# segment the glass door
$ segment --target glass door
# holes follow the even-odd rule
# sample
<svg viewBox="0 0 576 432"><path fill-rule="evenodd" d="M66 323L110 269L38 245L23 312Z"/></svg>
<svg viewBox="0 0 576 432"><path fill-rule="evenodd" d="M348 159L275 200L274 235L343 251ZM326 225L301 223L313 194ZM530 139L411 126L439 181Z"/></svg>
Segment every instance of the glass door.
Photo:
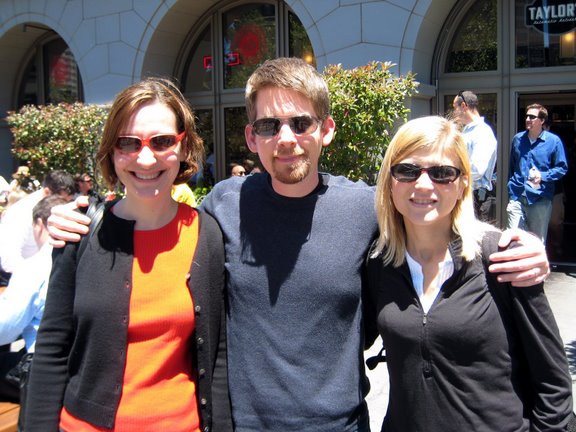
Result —
<svg viewBox="0 0 576 432"><path fill-rule="evenodd" d="M518 100L517 131L525 130L525 107L533 103L539 103L548 109L548 122L549 130L560 137L563 143L568 163L568 172L556 185L556 193L553 200L552 216L549 224L546 248L550 261L554 264L576 266L576 211L576 128L575 124L576 112L576 91L569 92L520 94Z"/></svg>

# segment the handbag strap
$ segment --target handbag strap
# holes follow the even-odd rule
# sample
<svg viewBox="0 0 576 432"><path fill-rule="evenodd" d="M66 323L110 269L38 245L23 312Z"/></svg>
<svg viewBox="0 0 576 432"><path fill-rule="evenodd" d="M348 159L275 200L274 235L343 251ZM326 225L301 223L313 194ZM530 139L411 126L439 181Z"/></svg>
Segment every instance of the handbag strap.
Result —
<svg viewBox="0 0 576 432"><path fill-rule="evenodd" d="M92 201L90 204L86 213L86 214L91 220L89 226L89 230L88 234L84 235L81 240L79 246L77 254L77 261L79 261L85 250L90 240L96 231L102 220L106 204L103 202Z"/></svg>

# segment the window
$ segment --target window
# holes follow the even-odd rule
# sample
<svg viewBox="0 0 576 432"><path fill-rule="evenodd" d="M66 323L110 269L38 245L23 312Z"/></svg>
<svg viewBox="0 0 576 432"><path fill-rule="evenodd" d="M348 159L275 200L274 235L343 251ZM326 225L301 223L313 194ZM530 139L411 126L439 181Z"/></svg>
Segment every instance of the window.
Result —
<svg viewBox="0 0 576 432"><path fill-rule="evenodd" d="M29 104L56 104L62 102L74 102L83 100L82 85L77 65L73 55L66 43L58 37L43 44L36 50L25 69L19 92L18 103L19 107ZM42 69L38 72L38 64Z"/></svg>
<svg viewBox="0 0 576 432"><path fill-rule="evenodd" d="M566 7L554 6L553 13L547 13L552 9L546 9L542 6L542 2L533 2L528 3L524 0L515 0L515 68L547 67L569 65L576 65L576 33L574 19L574 6L570 10Z"/></svg>
<svg viewBox="0 0 576 432"><path fill-rule="evenodd" d="M209 184L227 176L226 167L232 162L242 162L247 159L256 162L256 155L249 152L245 143L244 128L247 121L244 105L244 95L245 83L252 72L264 61L279 56L297 56L315 66L315 59L310 40L298 17L282 1L250 2L219 8L201 20L200 28L193 29L182 72L183 91L193 107L199 120L198 125L200 133L204 139L208 167L204 167L204 174L195 179Z"/></svg>
<svg viewBox="0 0 576 432"><path fill-rule="evenodd" d="M469 72L497 70L498 45L497 38L497 0L482 0L474 3L458 27L450 47L445 67L445 72Z"/></svg>

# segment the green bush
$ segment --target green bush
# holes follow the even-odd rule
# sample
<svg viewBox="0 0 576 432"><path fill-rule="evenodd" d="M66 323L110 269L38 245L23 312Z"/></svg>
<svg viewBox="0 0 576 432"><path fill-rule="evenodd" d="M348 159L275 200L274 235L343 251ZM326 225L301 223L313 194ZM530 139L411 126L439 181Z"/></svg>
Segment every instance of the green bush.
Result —
<svg viewBox="0 0 576 432"><path fill-rule="evenodd" d="M321 170L342 175L354 180L361 179L370 184L374 183L382 158L390 140L390 134L397 121L405 121L409 112L405 105L406 99L414 94L418 85L413 74L398 76L391 72L392 63L372 62L367 65L347 70L338 65L329 65L323 74L331 93L331 112L336 122L336 135L331 145L324 149L321 165ZM40 179L51 169L63 169L73 174L84 172L93 173L99 188L104 187L96 171L95 156L109 107L77 103L72 104L62 103L57 105L37 106L25 106L17 112L8 112L7 120L14 137L12 152L18 161L29 166L31 175ZM197 190L196 194L201 200L205 191Z"/></svg>
<svg viewBox="0 0 576 432"><path fill-rule="evenodd" d="M28 165L31 175L40 179L49 171L55 169L61 169L73 174L85 172L95 173L96 164L95 157L102 131L108 112L108 107L78 103L71 104L65 103L54 105L38 106L26 105L17 112L8 112L7 121L14 138L12 152L19 162Z"/></svg>
<svg viewBox="0 0 576 432"><path fill-rule="evenodd" d="M207 186L203 186L201 187L197 187L193 188L194 197L195 197L197 205L199 206L202 201L212 188L213 187Z"/></svg>
<svg viewBox="0 0 576 432"><path fill-rule="evenodd" d="M321 161L321 170L336 174L340 174L354 180L363 180L370 184L374 183L385 151L391 138L390 134L397 121L406 121L409 110L405 105L406 99L414 94L418 85L412 73L404 77L393 74L390 70L394 65L388 62L372 62L366 65L352 69L343 69L341 65L330 65L322 72L331 93L331 113L336 123L336 134L332 143L324 149Z"/></svg>

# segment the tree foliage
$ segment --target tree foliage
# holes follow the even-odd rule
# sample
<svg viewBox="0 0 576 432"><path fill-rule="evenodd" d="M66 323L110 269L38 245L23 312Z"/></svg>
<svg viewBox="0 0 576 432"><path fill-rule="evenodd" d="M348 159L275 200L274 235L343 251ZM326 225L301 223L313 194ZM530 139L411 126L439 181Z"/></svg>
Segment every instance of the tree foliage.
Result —
<svg viewBox="0 0 576 432"><path fill-rule="evenodd" d="M62 103L54 105L39 106L29 105L25 106L17 112L8 112L7 121L14 138L12 149L12 153L21 163L25 163L30 169L30 173L37 178L41 178L49 171L55 169L62 169L72 174L85 172L94 173L96 165L95 157L108 111L108 107L78 103Z"/></svg>
<svg viewBox="0 0 576 432"><path fill-rule="evenodd" d="M324 149L321 164L322 170L335 174L340 174L354 180L361 179L370 184L374 183L385 151L391 138L390 134L397 121L406 121L409 110L405 104L406 99L415 93L418 84L413 74L398 76L391 72L392 63L372 62L366 65L352 69L345 69L340 65L329 65L323 73L331 94L331 113L336 123L336 134L332 143Z"/></svg>

